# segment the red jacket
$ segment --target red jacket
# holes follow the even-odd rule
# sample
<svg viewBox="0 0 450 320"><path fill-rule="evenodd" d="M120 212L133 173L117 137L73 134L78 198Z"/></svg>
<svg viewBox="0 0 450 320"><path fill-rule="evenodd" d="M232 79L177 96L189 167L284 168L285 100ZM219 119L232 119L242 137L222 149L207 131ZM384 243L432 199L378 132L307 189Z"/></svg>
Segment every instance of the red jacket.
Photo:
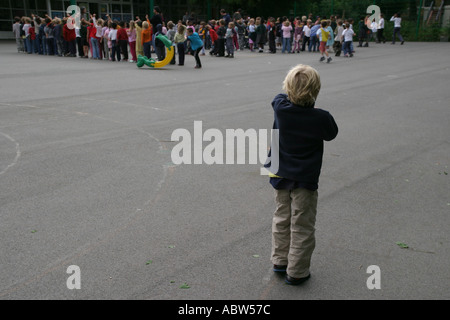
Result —
<svg viewBox="0 0 450 320"><path fill-rule="evenodd" d="M65 24L63 28L63 38L67 41L71 41L76 40L76 36L75 29L70 29L68 26L68 24Z"/></svg>
<svg viewBox="0 0 450 320"><path fill-rule="evenodd" d="M218 36L215 30L211 28L209 31L209 34L212 42L214 43L218 38Z"/></svg>
<svg viewBox="0 0 450 320"><path fill-rule="evenodd" d="M36 38L35 27L31 27L29 28L30 40L35 40Z"/></svg>
<svg viewBox="0 0 450 320"><path fill-rule="evenodd" d="M88 35L89 39L94 38L96 38L97 30L97 29L92 23L88 28Z"/></svg>
<svg viewBox="0 0 450 320"><path fill-rule="evenodd" d="M124 40L128 41L128 36L125 28L120 28L117 32L117 39L118 41L123 40Z"/></svg>

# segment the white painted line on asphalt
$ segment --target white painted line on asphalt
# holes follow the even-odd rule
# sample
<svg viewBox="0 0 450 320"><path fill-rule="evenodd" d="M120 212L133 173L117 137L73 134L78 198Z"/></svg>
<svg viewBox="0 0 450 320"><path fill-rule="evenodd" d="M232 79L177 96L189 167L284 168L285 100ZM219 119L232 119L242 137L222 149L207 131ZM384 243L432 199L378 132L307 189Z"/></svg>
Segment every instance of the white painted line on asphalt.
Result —
<svg viewBox="0 0 450 320"><path fill-rule="evenodd" d="M0 172L0 175L2 175L7 172L10 168L16 165L21 155L20 146L18 142L10 136L2 132L0 132L0 135L4 136L6 138L10 141L14 143L16 147L16 155L12 163L11 163L4 169Z"/></svg>

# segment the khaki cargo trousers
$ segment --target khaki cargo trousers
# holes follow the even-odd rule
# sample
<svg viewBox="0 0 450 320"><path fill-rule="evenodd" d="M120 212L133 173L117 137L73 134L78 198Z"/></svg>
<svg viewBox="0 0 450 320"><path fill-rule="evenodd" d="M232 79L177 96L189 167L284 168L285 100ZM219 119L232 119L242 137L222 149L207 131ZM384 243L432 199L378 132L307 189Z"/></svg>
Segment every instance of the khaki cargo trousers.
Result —
<svg viewBox="0 0 450 320"><path fill-rule="evenodd" d="M276 210L274 214L272 226L272 263L278 265L288 265L287 273L290 277L301 278L308 276L310 267L311 257L315 247L315 225L317 208L318 192L309 190L302 188L291 190L275 190Z"/></svg>

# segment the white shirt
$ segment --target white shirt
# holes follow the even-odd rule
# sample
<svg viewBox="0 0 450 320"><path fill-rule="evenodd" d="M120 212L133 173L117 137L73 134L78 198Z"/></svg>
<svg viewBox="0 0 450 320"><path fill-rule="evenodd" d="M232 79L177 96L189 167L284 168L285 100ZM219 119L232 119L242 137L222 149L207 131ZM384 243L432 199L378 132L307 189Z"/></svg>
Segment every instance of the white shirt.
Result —
<svg viewBox="0 0 450 320"><path fill-rule="evenodd" d="M22 28L25 33L25 36L28 36L29 34L29 30L31 26L31 24L24 24L23 28Z"/></svg>
<svg viewBox="0 0 450 320"><path fill-rule="evenodd" d="M304 31L304 35L307 37L310 37L311 35L311 28L310 28L306 25L305 24L303 31Z"/></svg>
<svg viewBox="0 0 450 320"><path fill-rule="evenodd" d="M378 29L384 29L385 27L385 22L384 18L382 18L379 20Z"/></svg>
<svg viewBox="0 0 450 320"><path fill-rule="evenodd" d="M372 22L371 27L373 33L376 33L378 28L378 26L376 22Z"/></svg>
<svg viewBox="0 0 450 320"><path fill-rule="evenodd" d="M400 28L401 26L401 21L402 19L398 17L395 17L393 16L390 21L392 22L393 20L394 24L395 29L396 28Z"/></svg>
<svg viewBox="0 0 450 320"><path fill-rule="evenodd" d="M353 35L355 34L353 30L349 28L350 29L345 29L343 32L344 41L346 42L349 41L353 41Z"/></svg>
<svg viewBox="0 0 450 320"><path fill-rule="evenodd" d="M117 39L117 29L111 29L109 33L108 38L112 41Z"/></svg>

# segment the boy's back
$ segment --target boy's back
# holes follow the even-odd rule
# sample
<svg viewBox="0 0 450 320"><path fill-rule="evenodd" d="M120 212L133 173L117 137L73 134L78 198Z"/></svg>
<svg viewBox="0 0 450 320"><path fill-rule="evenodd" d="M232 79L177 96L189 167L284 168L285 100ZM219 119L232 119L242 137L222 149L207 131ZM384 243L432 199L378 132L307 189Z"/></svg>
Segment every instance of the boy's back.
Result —
<svg viewBox="0 0 450 320"><path fill-rule="evenodd" d="M304 183L308 188L317 189L320 172L322 164L323 152L323 141L331 141L337 136L338 128L333 118L329 112L318 108L314 108L314 103L300 106L290 102L286 94L280 94L275 97L272 103L275 115L274 128L279 130L279 170L277 175L285 178Z"/></svg>

